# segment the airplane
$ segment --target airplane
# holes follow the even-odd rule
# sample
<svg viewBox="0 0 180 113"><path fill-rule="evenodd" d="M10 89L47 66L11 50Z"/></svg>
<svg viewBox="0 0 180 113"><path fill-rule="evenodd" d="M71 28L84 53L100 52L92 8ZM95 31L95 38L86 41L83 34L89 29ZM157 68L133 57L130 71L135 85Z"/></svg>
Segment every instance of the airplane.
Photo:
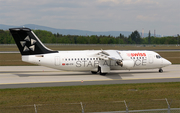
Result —
<svg viewBox="0 0 180 113"><path fill-rule="evenodd" d="M61 70L74 71L91 71L92 74L96 74L98 73L101 75L105 75L111 71L112 70L132 70L153 69L159 69L160 74L161 73L163 72L162 68L171 65L171 62L162 57L157 53L153 51L143 50L90 50L68 51L55 51L48 48L43 44L31 29L22 27L24 28L11 28L9 29L22 56L22 61L30 63L44 66Z"/></svg>

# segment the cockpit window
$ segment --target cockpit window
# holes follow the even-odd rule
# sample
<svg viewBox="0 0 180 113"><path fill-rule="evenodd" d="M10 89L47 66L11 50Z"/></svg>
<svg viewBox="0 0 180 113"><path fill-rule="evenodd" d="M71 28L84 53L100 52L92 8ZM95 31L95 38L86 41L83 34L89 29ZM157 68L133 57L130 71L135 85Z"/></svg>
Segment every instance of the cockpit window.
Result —
<svg viewBox="0 0 180 113"><path fill-rule="evenodd" d="M159 59L162 57L160 55L156 55L156 58Z"/></svg>

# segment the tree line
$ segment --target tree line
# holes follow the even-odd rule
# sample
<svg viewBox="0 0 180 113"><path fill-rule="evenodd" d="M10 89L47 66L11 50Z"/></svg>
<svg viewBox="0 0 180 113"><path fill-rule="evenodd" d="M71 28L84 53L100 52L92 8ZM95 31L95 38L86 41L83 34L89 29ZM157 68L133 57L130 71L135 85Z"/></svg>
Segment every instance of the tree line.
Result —
<svg viewBox="0 0 180 113"><path fill-rule="evenodd" d="M179 44L179 36L175 37L174 36L160 37L162 38L158 37L151 36L151 34L149 31L149 36L144 38L143 39L138 31L136 31L133 32L127 37L122 34L116 37L112 36L108 35L110 36L101 35L99 36L95 35L87 36L69 35L64 35L57 33L58 34L54 34L51 32L43 30L33 30L34 32L40 39L43 43L48 43L65 44ZM8 30L0 30L0 44L14 44L15 42L12 36Z"/></svg>

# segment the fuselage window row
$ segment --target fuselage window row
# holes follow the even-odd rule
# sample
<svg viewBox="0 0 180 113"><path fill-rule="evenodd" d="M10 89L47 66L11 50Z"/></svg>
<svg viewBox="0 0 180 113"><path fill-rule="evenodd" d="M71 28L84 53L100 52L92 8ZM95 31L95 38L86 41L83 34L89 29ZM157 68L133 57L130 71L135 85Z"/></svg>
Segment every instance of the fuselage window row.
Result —
<svg viewBox="0 0 180 113"><path fill-rule="evenodd" d="M100 58L65 58L64 60L64 58L61 60L65 61L63 60L68 61L73 61L86 60L104 60ZM146 57L129 57L132 59L146 59ZM158 58L162 58L160 57L158 56Z"/></svg>
<svg viewBox="0 0 180 113"><path fill-rule="evenodd" d="M75 61L78 60L76 61L83 60L104 60L100 58L64 58L61 60L65 61L63 60L68 61Z"/></svg>

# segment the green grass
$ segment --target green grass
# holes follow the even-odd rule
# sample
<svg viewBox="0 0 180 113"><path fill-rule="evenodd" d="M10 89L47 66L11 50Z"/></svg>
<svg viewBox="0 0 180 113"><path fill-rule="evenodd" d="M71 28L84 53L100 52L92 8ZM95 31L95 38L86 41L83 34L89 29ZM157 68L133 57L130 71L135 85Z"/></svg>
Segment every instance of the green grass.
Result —
<svg viewBox="0 0 180 113"><path fill-rule="evenodd" d="M127 104L129 104L129 110L145 109L168 108L165 99L166 97L170 103L172 99L173 101L171 107L173 108L180 107L180 83L149 83L147 84L129 84L107 85L85 86L77 86L55 87L33 88L9 89L0 89L0 106L1 112L6 113L17 113L25 111L28 112L34 112L34 108L33 105L36 104L38 105L38 113L56 113L54 112L62 113L66 112L67 113L77 113L81 111L80 102L83 102L83 104L86 104L85 110L86 112L103 111L112 111L125 110L125 106L123 102L116 102L118 101L122 101L126 100ZM162 100L156 100L160 98Z"/></svg>
<svg viewBox="0 0 180 113"><path fill-rule="evenodd" d="M0 54L0 66L23 66L34 65L32 64L26 63L21 60L21 54L19 53L4 53Z"/></svg>

